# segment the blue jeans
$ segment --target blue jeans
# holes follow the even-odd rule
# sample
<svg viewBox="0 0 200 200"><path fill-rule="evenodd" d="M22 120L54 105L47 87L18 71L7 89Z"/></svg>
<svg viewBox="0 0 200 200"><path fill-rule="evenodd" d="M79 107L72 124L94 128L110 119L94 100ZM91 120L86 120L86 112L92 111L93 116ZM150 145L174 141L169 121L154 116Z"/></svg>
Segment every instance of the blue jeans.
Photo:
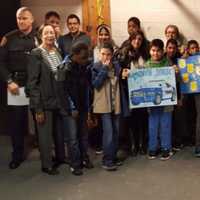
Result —
<svg viewBox="0 0 200 200"><path fill-rule="evenodd" d="M172 113L170 112L164 112L164 107L156 107L150 109L149 118L149 141L148 143L149 151L157 151L159 143L158 145L159 138L160 139L160 143L162 151L163 150L171 150L171 131L172 117Z"/></svg>
<svg viewBox="0 0 200 200"><path fill-rule="evenodd" d="M118 145L119 129L119 115L116 115L111 113L107 113L105 114L101 114L102 123L103 129L103 150L104 154L103 159L103 164L108 165L106 166L112 165L116 157Z"/></svg>
<svg viewBox="0 0 200 200"><path fill-rule="evenodd" d="M68 153L70 161L70 165L74 168L80 168L81 165L83 160L85 160L89 159L87 152L88 150L88 139L87 126L86 121L87 113L81 113L77 119L76 119L71 116L63 116L63 126L65 135L67 140L66 140L68 148Z"/></svg>

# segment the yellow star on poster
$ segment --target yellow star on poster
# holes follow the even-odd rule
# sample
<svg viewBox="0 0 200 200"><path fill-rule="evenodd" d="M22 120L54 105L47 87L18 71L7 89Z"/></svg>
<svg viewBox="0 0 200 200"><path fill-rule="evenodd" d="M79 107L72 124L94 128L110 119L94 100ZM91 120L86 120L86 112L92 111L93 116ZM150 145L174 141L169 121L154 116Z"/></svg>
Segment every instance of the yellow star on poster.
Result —
<svg viewBox="0 0 200 200"><path fill-rule="evenodd" d="M179 59L178 62L179 67L181 68L185 68L186 67L186 63L185 59Z"/></svg>
<svg viewBox="0 0 200 200"><path fill-rule="evenodd" d="M193 73L194 71L194 64L187 64L187 72L189 73Z"/></svg>
<svg viewBox="0 0 200 200"><path fill-rule="evenodd" d="M189 77L188 73L184 73L183 75L182 73L182 79L184 83L188 83L189 81Z"/></svg>
<svg viewBox="0 0 200 200"><path fill-rule="evenodd" d="M192 92L193 90L193 92L197 90L197 82L196 81L192 81L190 84L190 88Z"/></svg>

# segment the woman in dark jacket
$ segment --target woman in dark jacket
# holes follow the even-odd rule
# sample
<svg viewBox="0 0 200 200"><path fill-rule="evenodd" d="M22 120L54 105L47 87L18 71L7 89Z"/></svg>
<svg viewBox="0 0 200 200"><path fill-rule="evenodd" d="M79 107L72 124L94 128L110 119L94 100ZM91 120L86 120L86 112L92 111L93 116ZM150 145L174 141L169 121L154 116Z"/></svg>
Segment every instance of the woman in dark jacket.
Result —
<svg viewBox="0 0 200 200"><path fill-rule="evenodd" d="M139 30L130 36L129 40L126 45L121 47L115 54L116 57L119 61L122 67L121 91L124 95L125 99L122 99L122 112L124 115L121 121L121 127L120 136L121 134L120 142L121 142L120 146L119 157L125 158L127 153L130 153L135 156L140 152L142 154L146 154L147 138L147 113L146 108L134 109L131 111L129 110L128 89L128 84L127 80L128 74L130 70L144 68L144 64L146 60L147 60L149 56L148 51L148 46L143 32ZM132 135L128 134L132 131ZM133 137L133 145L131 140Z"/></svg>
<svg viewBox="0 0 200 200"><path fill-rule="evenodd" d="M62 126L58 126L59 118L59 106L57 98L55 81L54 76L57 69L57 66L61 64L62 59L59 53L55 47L55 32L53 27L49 25L43 25L39 31L41 34L41 38L42 44L37 48L33 49L31 53L30 58L28 69L28 77L27 88L30 98L30 108L34 110L37 123L39 138L39 146L41 155L42 167L42 172L46 173L50 175L55 175L59 173L53 166L51 153L53 133L56 129ZM60 157L64 157L64 142L58 143L59 134L62 132L57 130L55 136L56 156L57 160Z"/></svg>

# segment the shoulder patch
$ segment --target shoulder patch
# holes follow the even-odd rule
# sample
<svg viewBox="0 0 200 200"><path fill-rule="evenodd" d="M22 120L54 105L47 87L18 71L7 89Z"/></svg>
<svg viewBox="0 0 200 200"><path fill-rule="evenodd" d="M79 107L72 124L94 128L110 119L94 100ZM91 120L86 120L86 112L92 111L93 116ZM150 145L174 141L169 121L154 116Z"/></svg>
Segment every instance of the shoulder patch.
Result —
<svg viewBox="0 0 200 200"><path fill-rule="evenodd" d="M7 36L7 38L20 33L21 32L17 29L14 30L9 32L5 35L6 38Z"/></svg>

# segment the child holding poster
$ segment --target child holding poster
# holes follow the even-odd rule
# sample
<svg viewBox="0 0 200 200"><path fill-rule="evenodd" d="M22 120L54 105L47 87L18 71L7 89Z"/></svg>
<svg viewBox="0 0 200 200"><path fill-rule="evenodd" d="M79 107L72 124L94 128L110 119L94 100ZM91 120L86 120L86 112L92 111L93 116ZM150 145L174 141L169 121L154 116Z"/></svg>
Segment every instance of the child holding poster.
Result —
<svg viewBox="0 0 200 200"><path fill-rule="evenodd" d="M149 56L149 50L145 47L147 46L144 33L140 30L133 33L129 38L129 44L123 47L123 46L117 51L115 53L116 58L120 63L122 67L121 80L121 90L124 95L123 95L125 103L122 103L122 107L123 113L122 119L120 121L120 132L119 149L118 156L123 159L127 155L132 154L130 155L137 156L139 152L142 155L146 154L147 150L147 132L148 128L147 127L148 117L146 108L134 109L130 110L128 106L129 106L128 83L128 75L131 70L144 68L144 63L148 60Z"/></svg>
<svg viewBox="0 0 200 200"><path fill-rule="evenodd" d="M180 87L180 77L179 70L177 66L178 63L177 62L181 55L178 48L178 44L176 40L174 39L171 39L167 40L165 51L165 55L169 61L170 65L174 67L176 72L176 85L177 89L178 105L174 107L173 117L172 124L172 136L173 150L175 151L179 151L184 143L185 136L188 135L187 117L186 113L185 98L184 99L182 94L181 96Z"/></svg>
<svg viewBox="0 0 200 200"><path fill-rule="evenodd" d="M160 138L161 156L161 160L167 160L172 156L171 147L172 149L171 138L171 131L172 117L172 113L173 107L171 106L162 106L158 107L153 107L149 108L149 120L148 118L149 129L148 133L149 135L148 147L149 153L148 158L150 159L154 159L156 158L158 154L159 144L159 140ZM158 39L154 39L150 44L150 54L151 58L145 63L146 67L164 67L169 66L169 64L168 60L164 55L164 44L162 40Z"/></svg>
<svg viewBox="0 0 200 200"><path fill-rule="evenodd" d="M197 41L195 40L190 40L189 42L188 40L187 49L189 56L197 55L199 52L199 45Z"/></svg>
<svg viewBox="0 0 200 200"><path fill-rule="evenodd" d="M194 98L196 113L196 128L195 147L195 155L196 157L200 157L200 95L199 93L195 93L197 94L194 94ZM188 55L191 56L197 55L199 52L199 45L197 41L195 40L190 40L189 42L188 40L187 49ZM194 127L195 125L194 123L192 123L194 121L195 116L194 112L191 112L192 102L189 102L189 109L190 109L188 113L191 117L193 120L190 120ZM193 100L192 97L193 96L188 95L190 101Z"/></svg>

